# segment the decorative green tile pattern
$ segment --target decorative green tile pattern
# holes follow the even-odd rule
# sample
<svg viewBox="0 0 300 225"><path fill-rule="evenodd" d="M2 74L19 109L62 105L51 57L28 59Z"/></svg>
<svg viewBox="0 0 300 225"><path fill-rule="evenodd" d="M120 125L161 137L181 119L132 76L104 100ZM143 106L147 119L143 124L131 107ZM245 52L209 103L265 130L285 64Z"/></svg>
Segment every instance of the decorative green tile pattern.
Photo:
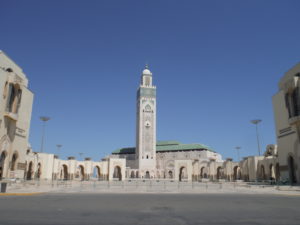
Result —
<svg viewBox="0 0 300 225"><path fill-rule="evenodd" d="M152 98L156 97L156 89L152 88L147 88L141 87L138 91L138 96L143 97L154 97Z"/></svg>

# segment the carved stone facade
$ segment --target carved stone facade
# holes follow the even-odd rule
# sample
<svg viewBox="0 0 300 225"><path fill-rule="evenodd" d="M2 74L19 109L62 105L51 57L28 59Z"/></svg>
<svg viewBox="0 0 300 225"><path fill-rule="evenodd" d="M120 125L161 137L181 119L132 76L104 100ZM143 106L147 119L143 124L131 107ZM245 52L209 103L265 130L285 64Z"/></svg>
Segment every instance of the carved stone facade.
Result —
<svg viewBox="0 0 300 225"><path fill-rule="evenodd" d="M300 184L300 63L299 63L285 73L281 79L278 86L279 88L278 92L273 97L273 107L275 120L276 130L277 143L278 147L279 169L282 180L286 180L292 183L296 183Z"/></svg>
<svg viewBox="0 0 300 225"><path fill-rule="evenodd" d="M136 155L136 160L138 160L138 173L140 177L145 177L149 178L151 177L155 177L156 169L156 87L152 83L152 74L147 66L142 72L141 83L137 92L137 135L136 144L137 148Z"/></svg>
<svg viewBox="0 0 300 225"><path fill-rule="evenodd" d="M0 101L0 179L5 178L23 178L27 165L25 158L28 147L28 141L33 98L33 93L28 88L28 80L22 69L9 58L4 52L0 51L0 94L1 92Z"/></svg>

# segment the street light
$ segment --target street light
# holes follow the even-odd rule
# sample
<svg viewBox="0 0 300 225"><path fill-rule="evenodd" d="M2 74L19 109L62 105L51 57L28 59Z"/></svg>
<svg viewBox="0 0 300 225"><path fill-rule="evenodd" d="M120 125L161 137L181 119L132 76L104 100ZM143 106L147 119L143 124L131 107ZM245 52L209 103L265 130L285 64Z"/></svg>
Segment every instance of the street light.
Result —
<svg viewBox="0 0 300 225"><path fill-rule="evenodd" d="M85 154L80 152L79 154L80 156L81 161L82 159L82 155Z"/></svg>
<svg viewBox="0 0 300 225"><path fill-rule="evenodd" d="M256 120L251 120L251 123L255 125L256 127L256 133L257 139L258 151L259 157L261 155L260 144L259 140L258 125L262 120L258 119L254 119Z"/></svg>
<svg viewBox="0 0 300 225"><path fill-rule="evenodd" d="M41 150L39 151L43 152L44 144L44 140L45 132L46 122L50 120L50 117L42 116L41 115L40 120L43 121L43 128L42 135L41 146Z"/></svg>
<svg viewBox="0 0 300 225"><path fill-rule="evenodd" d="M240 157L239 150L242 148L238 146L236 146L235 149L237 150L238 160L239 161L240 161Z"/></svg>
<svg viewBox="0 0 300 225"><path fill-rule="evenodd" d="M57 144L56 147L57 147L58 155L59 157L60 149L62 146L61 144Z"/></svg>

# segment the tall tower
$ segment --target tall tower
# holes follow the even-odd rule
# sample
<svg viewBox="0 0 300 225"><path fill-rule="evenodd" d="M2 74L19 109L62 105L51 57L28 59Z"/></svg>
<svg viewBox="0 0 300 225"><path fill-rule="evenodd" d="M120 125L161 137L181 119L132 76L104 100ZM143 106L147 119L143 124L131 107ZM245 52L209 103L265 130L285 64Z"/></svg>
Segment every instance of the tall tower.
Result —
<svg viewBox="0 0 300 225"><path fill-rule="evenodd" d="M152 74L146 64L146 66L142 73L141 82L139 88L137 92L137 124L136 133L136 160L138 160L139 178L150 178L155 177L156 165L156 87L152 85Z"/></svg>

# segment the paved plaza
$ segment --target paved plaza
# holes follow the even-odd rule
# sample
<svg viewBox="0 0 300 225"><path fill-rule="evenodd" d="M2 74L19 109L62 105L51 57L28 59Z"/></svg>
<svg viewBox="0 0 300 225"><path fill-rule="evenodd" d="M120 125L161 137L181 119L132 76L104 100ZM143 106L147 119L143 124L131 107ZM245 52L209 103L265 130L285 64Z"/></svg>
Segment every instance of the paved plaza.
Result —
<svg viewBox="0 0 300 225"><path fill-rule="evenodd" d="M6 192L9 193L195 193L227 193L232 194L236 193L243 194L277 194L300 195L300 186L278 185L271 185L266 183L228 182L178 182L170 180L127 180L125 181L50 181L34 181L12 182L8 184Z"/></svg>
<svg viewBox="0 0 300 225"><path fill-rule="evenodd" d="M54 193L29 196L0 196L1 224L17 225L22 224L90 224L120 224L124 225L131 224L148 224L161 225L168 224L172 225L183 224L295 224L299 224L300 218L299 210L300 200L300 196L261 195L239 194L135 194L81 193L65 193L63 194Z"/></svg>

